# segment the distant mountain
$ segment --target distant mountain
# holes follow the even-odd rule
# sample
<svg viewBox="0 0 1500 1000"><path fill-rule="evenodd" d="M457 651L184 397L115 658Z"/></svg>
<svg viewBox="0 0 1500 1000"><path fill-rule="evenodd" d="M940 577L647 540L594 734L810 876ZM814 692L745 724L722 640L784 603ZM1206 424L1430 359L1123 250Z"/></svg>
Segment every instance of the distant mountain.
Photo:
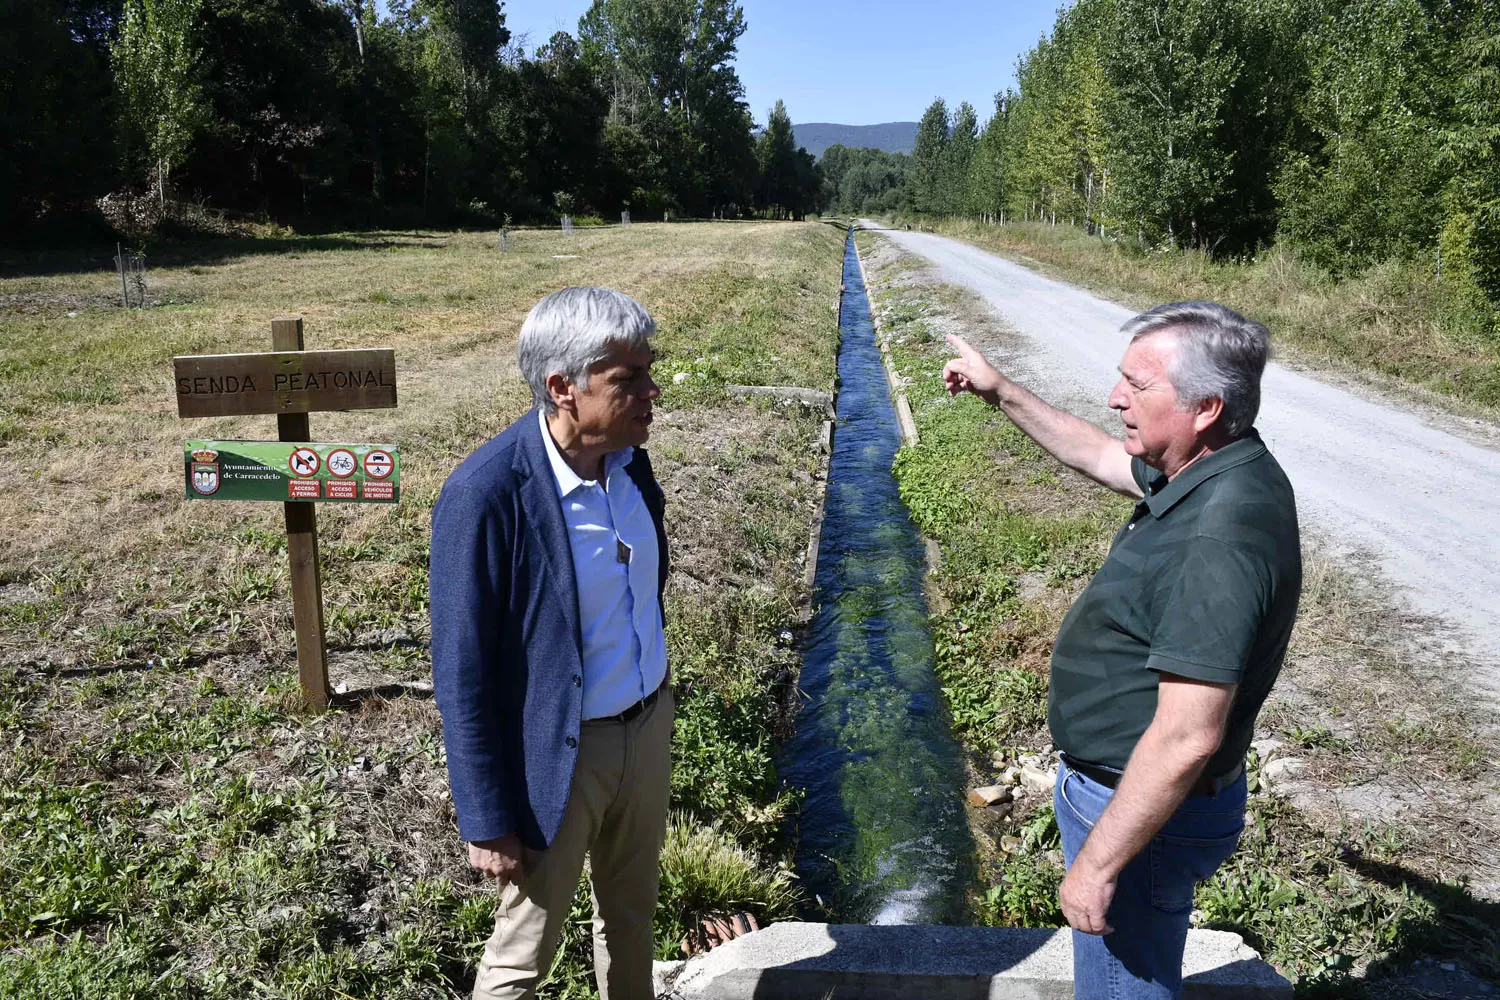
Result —
<svg viewBox="0 0 1500 1000"><path fill-rule="evenodd" d="M815 157L820 157L830 145L841 144L850 147L878 148L890 152L910 153L913 148L918 122L891 122L862 126L827 123L806 123L793 125L795 139L798 145L805 148Z"/></svg>

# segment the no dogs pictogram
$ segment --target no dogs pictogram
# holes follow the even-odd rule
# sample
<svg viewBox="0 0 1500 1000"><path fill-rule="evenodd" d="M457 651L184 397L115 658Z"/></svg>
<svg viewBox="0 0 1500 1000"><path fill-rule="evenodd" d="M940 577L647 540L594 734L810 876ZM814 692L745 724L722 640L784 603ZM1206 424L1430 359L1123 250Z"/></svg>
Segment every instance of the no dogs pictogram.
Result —
<svg viewBox="0 0 1500 1000"><path fill-rule="evenodd" d="M296 476L303 477L311 477L317 473L321 465L321 460L316 451L303 447L292 451L288 460L289 467Z"/></svg>

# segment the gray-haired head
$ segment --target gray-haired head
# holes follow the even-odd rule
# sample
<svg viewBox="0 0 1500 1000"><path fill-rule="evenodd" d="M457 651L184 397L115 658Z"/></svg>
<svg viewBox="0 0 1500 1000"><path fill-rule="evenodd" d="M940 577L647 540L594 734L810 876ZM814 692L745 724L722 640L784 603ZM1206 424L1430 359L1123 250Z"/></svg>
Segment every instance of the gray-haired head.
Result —
<svg viewBox="0 0 1500 1000"><path fill-rule="evenodd" d="M534 401L550 416L557 412L546 385L550 375L558 374L582 388L587 388L589 368L608 358L613 348L620 344L631 350L645 350L657 326L643 306L625 294L601 286L568 287L543 297L531 310L522 325L517 350L519 366L531 389Z"/></svg>
<svg viewBox="0 0 1500 1000"><path fill-rule="evenodd" d="M1188 301L1159 305L1131 319L1121 329L1135 341L1154 334L1170 332L1175 336L1178 347L1167 373L1177 393L1180 408L1186 409L1213 397L1224 401L1219 425L1230 438L1237 438L1252 428L1260 406L1260 383L1270 352L1270 334L1266 327L1220 304L1201 301Z"/></svg>

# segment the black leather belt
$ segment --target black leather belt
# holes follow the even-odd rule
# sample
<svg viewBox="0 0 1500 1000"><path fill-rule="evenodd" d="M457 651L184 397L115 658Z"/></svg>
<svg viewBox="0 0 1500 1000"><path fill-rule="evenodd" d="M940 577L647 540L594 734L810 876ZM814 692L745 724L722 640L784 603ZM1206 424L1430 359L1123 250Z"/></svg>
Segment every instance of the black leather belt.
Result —
<svg viewBox="0 0 1500 1000"><path fill-rule="evenodd" d="M640 715L654 704L666 683L662 685L642 699L616 715L584 720L589 723L628 723Z"/></svg>
<svg viewBox="0 0 1500 1000"><path fill-rule="evenodd" d="M1063 752L1060 756L1064 763L1072 770L1100 784L1112 789L1116 787L1123 773L1114 769L1081 761ZM1236 781L1244 771L1242 763L1224 775L1216 776L1201 775L1189 792L1189 796L1215 795Z"/></svg>

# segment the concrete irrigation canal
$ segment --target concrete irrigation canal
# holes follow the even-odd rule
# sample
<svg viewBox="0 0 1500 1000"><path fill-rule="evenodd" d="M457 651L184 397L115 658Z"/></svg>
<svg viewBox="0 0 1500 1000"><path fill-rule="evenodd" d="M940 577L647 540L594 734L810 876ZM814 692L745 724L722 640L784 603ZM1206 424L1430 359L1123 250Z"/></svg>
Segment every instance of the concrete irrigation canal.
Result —
<svg viewBox="0 0 1500 1000"><path fill-rule="evenodd" d="M800 817L798 869L808 891L818 894L839 922L889 924L966 922L966 893L974 879L974 849L960 795L965 778L960 748L952 735L933 668L933 649L922 586L925 548L900 497L890 466L901 439L851 232L844 257L837 419L814 588L816 607L800 682L810 700L798 717L796 734L786 745L780 771L789 783L806 791Z"/></svg>

